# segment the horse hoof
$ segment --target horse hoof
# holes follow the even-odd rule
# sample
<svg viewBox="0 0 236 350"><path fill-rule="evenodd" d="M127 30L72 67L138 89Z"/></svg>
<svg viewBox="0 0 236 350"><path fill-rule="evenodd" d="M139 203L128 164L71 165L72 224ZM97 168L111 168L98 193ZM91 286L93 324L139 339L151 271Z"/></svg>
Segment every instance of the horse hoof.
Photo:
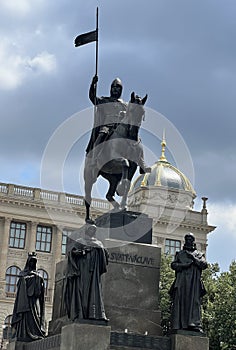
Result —
<svg viewBox="0 0 236 350"><path fill-rule="evenodd" d="M120 211L121 210L119 206L118 207L114 207L111 211L112 213L116 213Z"/></svg>
<svg viewBox="0 0 236 350"><path fill-rule="evenodd" d="M89 218L90 219L87 219L85 220L86 224L94 225L95 223L95 221Z"/></svg>
<svg viewBox="0 0 236 350"><path fill-rule="evenodd" d="M120 209L120 211L127 211L127 206L125 205L126 206L121 206Z"/></svg>

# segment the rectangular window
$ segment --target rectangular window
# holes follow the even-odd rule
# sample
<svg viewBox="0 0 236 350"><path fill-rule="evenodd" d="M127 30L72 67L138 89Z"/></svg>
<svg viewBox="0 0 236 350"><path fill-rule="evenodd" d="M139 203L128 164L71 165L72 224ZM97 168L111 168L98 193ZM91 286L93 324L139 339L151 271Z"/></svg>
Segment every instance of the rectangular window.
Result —
<svg viewBox="0 0 236 350"><path fill-rule="evenodd" d="M174 240L166 239L165 244L165 254L171 255L174 259L176 252L180 251L181 247L181 241L177 240Z"/></svg>
<svg viewBox="0 0 236 350"><path fill-rule="evenodd" d="M67 240L68 236L74 232L73 230L63 229L62 236L62 240L61 251L62 255L65 255L66 253Z"/></svg>
<svg viewBox="0 0 236 350"><path fill-rule="evenodd" d="M37 227L36 242L36 250L38 251L49 252L51 251L52 233L52 228L47 226L38 225Z"/></svg>
<svg viewBox="0 0 236 350"><path fill-rule="evenodd" d="M24 249L25 245L26 229L26 225L25 223L17 222L12 221L10 225L10 226L9 247L14 248Z"/></svg>

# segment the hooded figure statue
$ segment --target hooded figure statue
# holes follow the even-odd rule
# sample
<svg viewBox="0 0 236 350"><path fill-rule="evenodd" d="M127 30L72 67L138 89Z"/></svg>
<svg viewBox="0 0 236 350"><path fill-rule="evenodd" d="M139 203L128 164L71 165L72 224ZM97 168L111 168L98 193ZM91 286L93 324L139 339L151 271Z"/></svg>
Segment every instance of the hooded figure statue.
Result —
<svg viewBox="0 0 236 350"><path fill-rule="evenodd" d="M85 236L76 240L74 245L68 253L68 260L64 298L65 306L68 317L72 321L84 319L107 321L102 296L101 275L107 271L108 257L108 253L100 241L95 238L96 226L88 224L85 230Z"/></svg>
<svg viewBox="0 0 236 350"><path fill-rule="evenodd" d="M35 252L28 254L28 258L24 269L20 272L17 287L17 292L14 306L12 319L13 339L26 342L37 340L45 337L45 326L44 317L45 313L44 290L44 280L36 270L36 266L37 260Z"/></svg>

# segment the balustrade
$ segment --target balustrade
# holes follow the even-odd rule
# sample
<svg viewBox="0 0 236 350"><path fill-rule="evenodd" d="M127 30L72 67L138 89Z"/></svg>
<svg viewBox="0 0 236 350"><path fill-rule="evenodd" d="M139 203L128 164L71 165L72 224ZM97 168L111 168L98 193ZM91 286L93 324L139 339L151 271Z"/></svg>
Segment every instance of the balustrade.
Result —
<svg viewBox="0 0 236 350"><path fill-rule="evenodd" d="M16 185L12 184L0 183L0 196L21 197L30 200L40 201L55 202L63 204L65 202L74 206L84 206L84 200L83 196L81 196L70 194L63 194L60 192L53 191L36 188L33 188L25 186ZM110 204L105 200L99 199L92 199L92 207L99 209L110 210Z"/></svg>

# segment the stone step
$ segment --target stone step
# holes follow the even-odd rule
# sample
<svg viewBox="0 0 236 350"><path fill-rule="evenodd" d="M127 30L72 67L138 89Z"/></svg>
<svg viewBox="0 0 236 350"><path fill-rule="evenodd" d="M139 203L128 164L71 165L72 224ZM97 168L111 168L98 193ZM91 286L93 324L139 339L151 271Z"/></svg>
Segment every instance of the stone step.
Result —
<svg viewBox="0 0 236 350"><path fill-rule="evenodd" d="M161 350L170 350L170 338L166 337L159 337L144 335L128 333L111 332L110 343L110 349L125 350L142 350L146 349Z"/></svg>

